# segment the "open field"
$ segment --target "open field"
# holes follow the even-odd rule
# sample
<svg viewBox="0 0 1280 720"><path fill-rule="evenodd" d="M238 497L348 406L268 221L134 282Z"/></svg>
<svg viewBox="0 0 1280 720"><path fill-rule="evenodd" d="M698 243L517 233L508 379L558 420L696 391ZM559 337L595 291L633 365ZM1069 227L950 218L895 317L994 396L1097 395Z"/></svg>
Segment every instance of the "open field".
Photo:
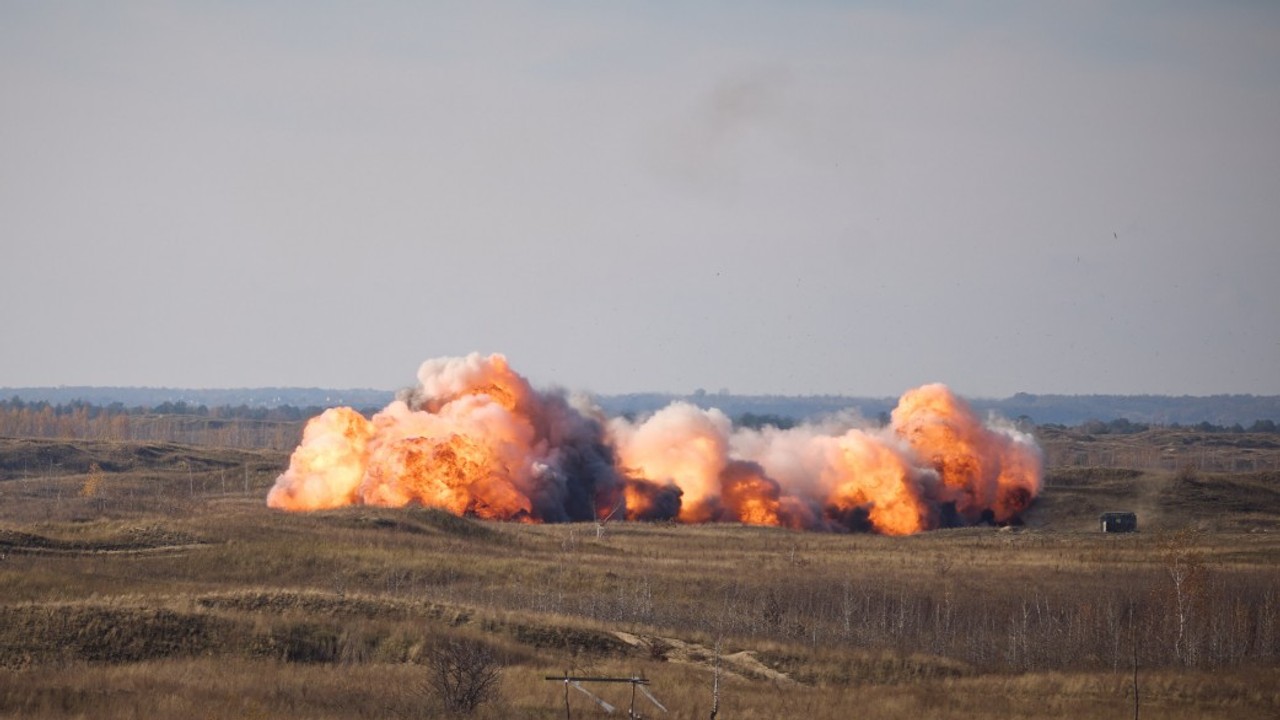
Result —
<svg viewBox="0 0 1280 720"><path fill-rule="evenodd" d="M1077 428L1041 428L1036 432L1050 467L1098 467L1177 471L1189 469L1198 472L1247 472L1280 471L1280 435L1274 433L1214 432L1156 427L1138 432L1122 434L1091 434Z"/></svg>
<svg viewBox="0 0 1280 720"><path fill-rule="evenodd" d="M1214 448L1231 472L1206 472L1185 461L1166 469L1139 463L1076 464L1079 454L1106 453L1097 443L1122 441L1135 457L1164 453L1168 437L1145 449L1129 438L1050 440L1081 444L1051 466L1045 490L1020 529L966 528L902 538L800 533L771 528L653 524L520 525L483 523L425 509L352 508L297 516L271 511L262 502L287 453L166 444L1 439L0 448L0 717L49 718L432 717L441 711L426 687L424 658L442 638L472 638L492 647L504 664L501 699L480 711L479 717L564 718L564 688L544 675L644 675L671 713L638 703L646 717L708 718L718 666L721 718L1127 717L1131 712L1135 646L1142 716L1168 718L1273 718L1280 712L1280 476L1252 446L1247 467ZM1096 533L1097 514L1113 508L1138 510L1142 532L1121 537ZM572 694L572 717L604 716L588 697ZM626 715L627 687L592 686Z"/></svg>

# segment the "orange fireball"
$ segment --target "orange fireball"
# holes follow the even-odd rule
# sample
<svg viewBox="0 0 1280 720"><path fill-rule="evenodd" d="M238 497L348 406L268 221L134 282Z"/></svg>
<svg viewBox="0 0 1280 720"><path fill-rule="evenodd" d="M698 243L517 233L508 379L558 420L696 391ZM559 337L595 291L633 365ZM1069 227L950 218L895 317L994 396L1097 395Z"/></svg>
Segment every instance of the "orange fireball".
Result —
<svg viewBox="0 0 1280 720"><path fill-rule="evenodd" d="M728 465L721 474L721 499L725 512L725 519L753 525L776 526L782 524L780 490L778 484L765 475L762 468L754 463L738 461Z"/></svg>
<svg viewBox="0 0 1280 720"><path fill-rule="evenodd" d="M277 480L267 497L268 507L298 511L332 508L355 503L358 498L357 492L365 471L366 448L374 430L372 424L352 408L339 407L329 409L306 424L301 443L291 456L289 468Z"/></svg>
<svg viewBox="0 0 1280 720"><path fill-rule="evenodd" d="M833 489L828 499L828 505L844 516L855 511L864 511L872 529L890 535L910 534L926 529L929 514L917 482L917 470L911 466L905 457L888 444L863 431L854 428L834 442L832 461L827 471Z"/></svg>
<svg viewBox="0 0 1280 720"><path fill-rule="evenodd" d="M400 506L415 503L486 519L530 522L595 520L615 513L629 520L721 521L799 529L862 530L897 535L919 532L946 522L1012 521L1025 511L1041 488L1042 459L1032 437L996 423L983 423L966 403L942 385L926 385L903 394L888 429L859 428L846 421L787 429L735 430L725 413L677 402L640 421L608 420L585 400L537 391L499 355L430 359L419 370L419 384L368 420L350 408L331 408L307 423L302 441L266 499L271 508L311 510L354 504Z"/></svg>

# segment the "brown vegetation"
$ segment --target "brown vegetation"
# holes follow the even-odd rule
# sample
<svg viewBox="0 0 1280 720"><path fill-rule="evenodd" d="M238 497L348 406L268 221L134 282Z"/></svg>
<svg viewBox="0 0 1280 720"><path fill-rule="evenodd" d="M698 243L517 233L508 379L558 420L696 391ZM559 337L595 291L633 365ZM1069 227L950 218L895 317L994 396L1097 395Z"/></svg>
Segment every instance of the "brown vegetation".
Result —
<svg viewBox="0 0 1280 720"><path fill-rule="evenodd" d="M719 717L1004 717L1065 718L1116 717L1132 711L1131 660L1137 638L1143 716L1175 718L1275 717L1280 710L1280 577L1280 475L1270 470L1223 474L1180 466L1171 470L1051 466L1044 494L1019 529L968 528L905 537L800 533L770 528L623 523L537 526L485 523L427 509L354 508L303 515L275 513L262 505L266 490L287 462L286 453L163 444L0 439L0 717L47 718L87 717L417 717L445 711L425 692L433 650L459 643L489 649L503 669L496 701L479 707L477 717L563 718L563 689L542 679L554 674L643 675L674 717L707 718L712 706L713 666L720 666ZM1140 533L1108 537L1095 531L1098 511L1138 510ZM570 698L575 718L603 715L586 697ZM605 686L598 693L626 710L626 691Z"/></svg>
<svg viewBox="0 0 1280 720"><path fill-rule="evenodd" d="M1154 427L1137 432L1118 434L1093 434L1082 428L1041 427L1036 432L1050 467L1111 468L1150 470L1212 472L1239 472L1280 471L1280 436L1273 432L1209 432L1186 428Z"/></svg>

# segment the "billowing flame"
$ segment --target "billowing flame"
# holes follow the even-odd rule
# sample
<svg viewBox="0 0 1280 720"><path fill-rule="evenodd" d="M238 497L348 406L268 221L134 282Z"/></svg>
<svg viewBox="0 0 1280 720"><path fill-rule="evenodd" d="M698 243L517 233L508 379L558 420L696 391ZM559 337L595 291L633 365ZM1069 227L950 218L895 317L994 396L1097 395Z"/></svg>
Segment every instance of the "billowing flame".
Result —
<svg viewBox="0 0 1280 720"><path fill-rule="evenodd" d="M828 471L833 490L828 501L849 524L855 515L865 511L867 521L871 527L887 534L900 535L918 532L931 526L929 505L925 503L920 471L912 466L906 456L889 443L859 429L852 429L836 440L834 456Z"/></svg>
<svg viewBox="0 0 1280 720"><path fill-rule="evenodd" d="M754 463L735 461L726 466L720 475L720 498L726 517L751 525L781 525L784 518L781 503L781 490L778 484L766 476L762 468Z"/></svg>
<svg viewBox="0 0 1280 720"><path fill-rule="evenodd" d="M860 427L848 420L785 429L737 430L722 412L677 402L641 421L607 419L585 400L536 391L498 355L428 360L419 371L420 384L368 420L349 408L330 409L307 424L302 442L268 496L269 506L287 510L313 510L353 504L400 506L415 503L482 518L531 522L584 521L613 515L631 520L676 520L682 522L736 522L806 529L861 530L900 535L948 525L1015 521L1041 489L1042 457L1031 436L995 423L985 423L943 385L926 385L904 394L887 428Z"/></svg>
<svg viewBox="0 0 1280 720"><path fill-rule="evenodd" d="M671 482L681 489L683 498L678 518L685 522L703 522L713 519L707 500L719 494L719 474L728 462L728 438L732 429L732 422L718 410L704 410L688 403L677 402L658 412L638 426L621 419L614 420L610 427L620 460L628 475L664 483Z"/></svg>
<svg viewBox="0 0 1280 720"><path fill-rule="evenodd" d="M267 499L269 506L294 510L316 510L347 505L358 501L357 489L362 481L369 440L373 432L372 424L352 408L338 407L329 409L308 422L304 429L302 442L292 455L288 470L278 478Z"/></svg>
<svg viewBox="0 0 1280 720"><path fill-rule="evenodd" d="M969 522L980 521L987 512L997 521L1008 521L1024 511L1041 486L1041 463L1039 451L1028 436L1010 428L989 427L980 422L966 403L941 384L932 384L904 393L892 415L893 430L914 449L917 455L937 471L944 487L939 494L940 499L955 502L956 510Z"/></svg>

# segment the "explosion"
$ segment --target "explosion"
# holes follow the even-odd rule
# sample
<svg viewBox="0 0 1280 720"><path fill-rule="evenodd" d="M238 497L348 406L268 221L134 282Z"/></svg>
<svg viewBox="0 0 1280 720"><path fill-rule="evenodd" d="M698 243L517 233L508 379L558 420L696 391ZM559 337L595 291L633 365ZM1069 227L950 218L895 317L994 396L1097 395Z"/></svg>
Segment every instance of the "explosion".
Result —
<svg viewBox="0 0 1280 720"><path fill-rule="evenodd" d="M589 521L613 515L631 520L671 520L688 523L727 522L834 531L858 530L900 535L946 526L1013 521L1031 504L1042 484L1042 456L1031 436L997 423L983 423L966 403L941 384L926 385L903 394L886 428L861 427L849 420L762 430L736 429L724 413L678 401L642 420L609 419L586 399L555 392L538 392L499 355L428 360L418 371L419 384L369 419L346 407L332 408L308 422L301 442L266 499L270 507L301 512L357 504L399 507L414 503L486 519L532 522Z"/></svg>

